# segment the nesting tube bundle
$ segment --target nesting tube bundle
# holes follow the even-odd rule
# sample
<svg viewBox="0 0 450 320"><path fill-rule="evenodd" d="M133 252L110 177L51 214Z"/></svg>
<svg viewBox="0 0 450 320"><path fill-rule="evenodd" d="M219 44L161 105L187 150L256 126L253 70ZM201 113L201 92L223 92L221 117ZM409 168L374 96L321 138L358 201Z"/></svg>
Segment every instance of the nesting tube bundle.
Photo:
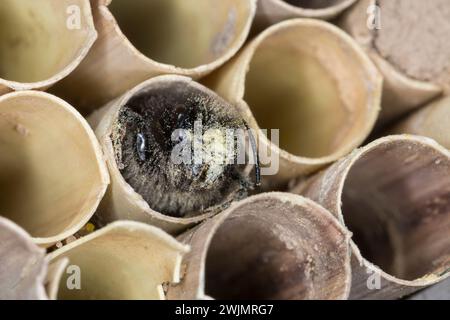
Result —
<svg viewBox="0 0 450 320"><path fill-rule="evenodd" d="M34 244L32 238L21 228L12 222L0 216L0 300L10 300L14 299L27 300L43 300L47 299L44 285L48 262L45 258L45 250Z"/></svg>
<svg viewBox="0 0 450 320"><path fill-rule="evenodd" d="M233 201L245 197L247 193L255 184L252 165L245 159L242 164L233 156L240 148L234 148L232 162L224 161L229 149L225 136L220 134L226 129L246 131L247 125L234 106L226 102L212 91L188 78L174 75L167 75L153 78L139 85L118 99L113 101L92 115L90 119L102 146L111 176L111 186L101 204L97 215L100 225L120 219L129 219L144 222L158 226L170 232L177 232L199 222L223 209ZM203 155L197 158L196 151L199 145Z"/></svg>
<svg viewBox="0 0 450 320"><path fill-rule="evenodd" d="M294 19L277 24L264 31L244 48L232 61L206 79L205 83L230 102L240 106L242 112L251 128L258 132L259 150L271 155L268 160L264 162L264 155L260 156L262 166L277 167L271 160L279 161L279 171L262 180L277 186L296 176L311 173L345 155L364 141L376 121L380 106L382 81L381 76L376 68L366 55L351 38L339 29L328 23L309 19ZM279 129L279 144L267 135L273 129ZM266 135L261 129L268 130Z"/></svg>
<svg viewBox="0 0 450 320"><path fill-rule="evenodd" d="M72 72L79 64L86 55L97 37L92 16L89 0L2 0L0 6L0 94L15 90L46 89Z"/></svg>
<svg viewBox="0 0 450 320"><path fill-rule="evenodd" d="M92 130L85 119L72 107L60 99L49 94L36 91L23 91L2 95L0 101L0 214L14 221L28 232L38 245L49 246L75 233L91 218L106 190L109 178L106 166L102 156L100 146Z"/></svg>
<svg viewBox="0 0 450 320"><path fill-rule="evenodd" d="M219 1L201 0L133 0L94 0L93 6L95 25L99 34L98 39L89 54L78 69L56 87L55 92L75 105L84 113L99 107L129 90L148 78L163 74L178 74L196 78L206 75L230 59L244 43L249 32L256 8L256 0L223 0Z"/></svg>
<svg viewBox="0 0 450 320"><path fill-rule="evenodd" d="M180 283L168 287L168 299L346 299L350 288L350 271L349 234L328 211L306 198L286 193L267 193L250 197L234 204L230 208L180 236L180 240L190 245L191 251L186 255L183 263L185 272Z"/></svg>
<svg viewBox="0 0 450 320"><path fill-rule="evenodd" d="M447 41L450 30L450 3L445 0L432 1L410 0L391 1L387 0L361 0L344 15L340 24L358 43L364 47L384 76L383 101L383 108L380 121L390 121L422 105L443 92L448 93L450 89L450 47Z"/></svg>
<svg viewBox="0 0 450 320"><path fill-rule="evenodd" d="M450 267L450 0L0 0L0 300L309 300L449 298ZM185 315L218 310L181 305L174 313ZM229 311L256 314L254 306L234 305Z"/></svg>
<svg viewBox="0 0 450 320"><path fill-rule="evenodd" d="M129 221L119 221L73 242L53 252L49 256L51 265L62 263L62 267L56 267L52 269L59 281L53 292L54 297L61 300L84 299L165 299L164 287L165 283L175 283L179 280L182 257L189 249L161 230L141 223ZM72 283L70 277L79 271L80 279ZM73 289L70 285L78 286Z"/></svg>
<svg viewBox="0 0 450 320"><path fill-rule="evenodd" d="M352 286L350 298L388 299L400 297L437 282L449 276L450 252L450 212L449 208L450 178L448 174L450 167L450 152L432 140L422 137L403 135L381 138L358 150L317 175L302 182L293 190L318 202L336 216L353 234L351 245L352 251Z"/></svg>
<svg viewBox="0 0 450 320"><path fill-rule="evenodd" d="M255 19L255 25L257 30L281 21L294 18L315 18L328 20L337 16L352 5L359 0L258 0L257 13Z"/></svg>

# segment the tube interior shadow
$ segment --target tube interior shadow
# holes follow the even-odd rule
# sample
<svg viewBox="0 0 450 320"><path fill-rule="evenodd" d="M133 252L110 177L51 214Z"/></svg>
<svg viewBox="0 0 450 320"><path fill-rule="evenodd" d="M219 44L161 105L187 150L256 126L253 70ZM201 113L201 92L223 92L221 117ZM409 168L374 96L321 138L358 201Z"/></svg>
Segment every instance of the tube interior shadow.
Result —
<svg viewBox="0 0 450 320"><path fill-rule="evenodd" d="M329 7L343 2L345 0L283 0L286 2L290 4L301 8L310 9L321 9Z"/></svg>
<svg viewBox="0 0 450 320"><path fill-rule="evenodd" d="M280 139L280 148L296 156L311 158L319 158L334 155L348 149L365 129L371 108L362 108L363 105L367 105L372 93L365 87L362 71L363 65L350 57L343 48L340 37L328 35L322 29L307 26L297 27L293 26L273 33L258 45L252 58L245 81L245 94L244 99L248 104L260 128L271 129L279 129Z"/></svg>
<svg viewBox="0 0 450 320"><path fill-rule="evenodd" d="M158 228L137 222L127 221L119 221L110 224L106 227L66 245L50 254L50 260L54 263L63 258L69 258L69 265L63 273L56 295L59 300L134 300L155 300L164 298L163 283L178 282L180 266L182 256L190 249L181 244Z"/></svg>
<svg viewBox="0 0 450 320"><path fill-rule="evenodd" d="M414 280L432 273L439 274L439 271L445 272L449 265L450 249L450 240L448 236L450 228L450 179L448 175L450 167L450 161L435 150L419 143L411 144L392 143L382 148L372 149L357 160L351 168L344 186L342 200L342 209L345 223L353 234L353 238L364 258L377 265L386 272L404 280Z"/></svg>
<svg viewBox="0 0 450 320"><path fill-rule="evenodd" d="M222 55L235 44L245 28L248 20L250 4L249 0L227 0L221 1L199 0L194 1L178 0L158 0L154 1L140 0L129 1L121 0L113 0L109 6L121 29L134 46L146 56L156 61L184 68L192 68L212 62Z"/></svg>
<svg viewBox="0 0 450 320"><path fill-rule="evenodd" d="M336 252L336 259L341 253L336 246L336 230L331 232L330 225L318 224L312 219L301 217L294 219L294 213L300 209L287 204L281 206L269 205L267 200L245 205L239 208L220 225L213 237L207 254L206 263L205 290L206 294L217 299L299 299L324 298L327 294L323 291L327 283L335 283L336 287L342 285L343 273L330 271L341 263L329 256L328 250ZM317 247L318 243L322 244L321 249ZM276 216L276 222L272 220Z"/></svg>
<svg viewBox="0 0 450 320"><path fill-rule="evenodd" d="M0 101L0 214L12 220L28 231L32 237L49 239L57 236L68 237L71 230L74 232L89 220L106 188L108 179L105 167L101 160L99 147L90 128L80 120L81 118L55 97L38 92L14 93L3 96Z"/></svg>
<svg viewBox="0 0 450 320"><path fill-rule="evenodd" d="M88 3L80 0L72 1L63 0L59 1L11 0L1 0L0 5L0 50L0 78L11 81L30 83L47 80L60 72L79 57L93 31L93 24L92 31L84 13ZM81 10L83 24L79 29L71 30L67 27L67 19L66 10L70 5L74 5Z"/></svg>

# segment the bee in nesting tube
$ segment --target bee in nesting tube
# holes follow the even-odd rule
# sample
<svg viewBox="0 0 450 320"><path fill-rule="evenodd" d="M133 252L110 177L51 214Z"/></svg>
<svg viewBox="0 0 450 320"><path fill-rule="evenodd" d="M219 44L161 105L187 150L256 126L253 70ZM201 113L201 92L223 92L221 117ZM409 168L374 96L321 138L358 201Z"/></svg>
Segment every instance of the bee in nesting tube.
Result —
<svg viewBox="0 0 450 320"><path fill-rule="evenodd" d="M189 92L182 87L145 92L132 97L119 113L117 126L121 128L116 149L117 159L122 176L133 189L142 196L152 209L168 216L183 218L196 216L208 212L222 210L233 201L246 197L249 191L260 185L261 178L256 141L248 126L234 107L217 97L212 98L203 92ZM233 139L233 148L229 148L223 131L245 132L245 140L249 142L250 150L245 150L245 161L239 161L240 140L237 134ZM249 177L253 170L255 175L254 181ZM250 164L250 157L253 157L254 164Z"/></svg>

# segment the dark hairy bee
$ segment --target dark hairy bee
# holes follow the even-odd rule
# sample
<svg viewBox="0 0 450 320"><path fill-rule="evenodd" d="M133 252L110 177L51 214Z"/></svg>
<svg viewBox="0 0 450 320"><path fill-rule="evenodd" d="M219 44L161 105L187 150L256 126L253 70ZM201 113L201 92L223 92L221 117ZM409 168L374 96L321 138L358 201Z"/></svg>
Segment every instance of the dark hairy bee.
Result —
<svg viewBox="0 0 450 320"><path fill-rule="evenodd" d="M188 217L198 215L213 210L221 210L234 200L240 199L246 196L248 191L260 183L260 170L255 138L248 129L247 125L235 108L208 90L201 90L196 86L175 82L142 92L133 97L122 107L116 124L119 134L115 135L114 143L116 158L122 175L126 181L154 210L173 217ZM248 153L243 164L238 161L238 139L233 139L231 161L224 161L224 155L227 150L223 136L217 135L210 129L227 130L245 132L252 156L256 163L253 167L248 163ZM174 153L182 145L188 161L174 161ZM195 142L200 143L200 150L204 152L200 162L195 155ZM256 178L254 183L250 175L253 170ZM200 132L196 132L197 124L201 124ZM219 153L207 153L212 148Z"/></svg>

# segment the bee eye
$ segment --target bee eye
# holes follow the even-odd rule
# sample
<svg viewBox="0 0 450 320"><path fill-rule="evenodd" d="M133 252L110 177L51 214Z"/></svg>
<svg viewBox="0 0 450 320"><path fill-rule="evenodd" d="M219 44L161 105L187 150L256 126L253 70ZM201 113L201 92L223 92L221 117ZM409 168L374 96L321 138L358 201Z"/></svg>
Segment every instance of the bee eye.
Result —
<svg viewBox="0 0 450 320"><path fill-rule="evenodd" d="M136 140L136 151L138 156L141 161L145 161L146 159L146 140L143 134L141 133L137 133Z"/></svg>

